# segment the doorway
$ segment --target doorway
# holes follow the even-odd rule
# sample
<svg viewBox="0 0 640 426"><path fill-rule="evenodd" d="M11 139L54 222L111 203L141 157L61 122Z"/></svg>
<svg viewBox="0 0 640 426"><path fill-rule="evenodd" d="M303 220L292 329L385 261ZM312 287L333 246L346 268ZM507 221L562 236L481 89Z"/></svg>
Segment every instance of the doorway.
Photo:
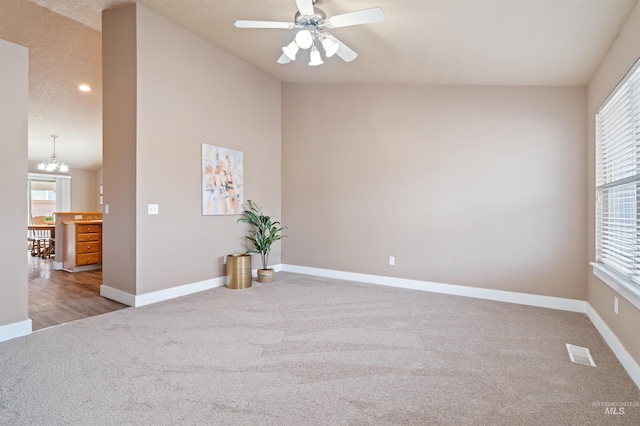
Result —
<svg viewBox="0 0 640 426"><path fill-rule="evenodd" d="M42 256L29 249L28 254L28 315L32 322L32 332L57 325L126 308L127 306L100 296L100 286L102 282L102 270L87 271L70 273L61 270L56 265L56 261L61 264L62 252L56 256L55 250L50 256ZM70 204L70 176L30 173L28 180L28 221L30 229L53 223L55 212L68 212ZM55 234L48 236L53 239Z"/></svg>

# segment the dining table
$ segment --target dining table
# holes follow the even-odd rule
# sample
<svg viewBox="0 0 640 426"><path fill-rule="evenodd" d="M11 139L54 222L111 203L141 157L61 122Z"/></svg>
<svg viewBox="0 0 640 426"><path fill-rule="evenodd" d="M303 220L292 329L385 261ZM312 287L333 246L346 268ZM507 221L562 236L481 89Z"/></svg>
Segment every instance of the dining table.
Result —
<svg viewBox="0 0 640 426"><path fill-rule="evenodd" d="M39 225L28 225L28 230L31 231L45 231L46 234L47 230L50 237L50 238L54 239L55 237L55 225L53 224L43 224Z"/></svg>

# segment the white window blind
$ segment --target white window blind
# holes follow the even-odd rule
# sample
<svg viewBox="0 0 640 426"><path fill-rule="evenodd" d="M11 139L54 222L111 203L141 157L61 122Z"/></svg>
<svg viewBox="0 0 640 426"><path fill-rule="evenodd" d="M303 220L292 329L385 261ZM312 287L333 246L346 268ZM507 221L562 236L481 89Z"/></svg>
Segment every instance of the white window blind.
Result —
<svg viewBox="0 0 640 426"><path fill-rule="evenodd" d="M596 116L596 261L608 266L640 286L640 122L640 61L638 61L598 110Z"/></svg>

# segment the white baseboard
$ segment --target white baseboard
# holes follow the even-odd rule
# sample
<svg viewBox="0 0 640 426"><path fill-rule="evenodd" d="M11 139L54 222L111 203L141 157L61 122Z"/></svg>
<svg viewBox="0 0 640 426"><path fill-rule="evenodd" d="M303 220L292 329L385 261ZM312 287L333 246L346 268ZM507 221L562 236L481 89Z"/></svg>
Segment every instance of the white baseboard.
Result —
<svg viewBox="0 0 640 426"><path fill-rule="evenodd" d="M32 333L32 320L28 318L28 319L18 322L0 326L0 342L23 336L28 335Z"/></svg>
<svg viewBox="0 0 640 426"><path fill-rule="evenodd" d="M498 301L547 308L582 313L586 313L587 301L505 291L464 286L446 284L415 280L348 272L284 264L280 266L283 271L332 278L411 289L453 295Z"/></svg>
<svg viewBox="0 0 640 426"><path fill-rule="evenodd" d="M134 307L135 305L135 295L114 288L103 284L100 287L100 295L104 297L118 302L126 305Z"/></svg>
<svg viewBox="0 0 640 426"><path fill-rule="evenodd" d="M214 288L227 285L227 276L211 279L153 292L139 295L135 295L101 284L100 291L101 296L111 299L131 307L138 307L159 302ZM277 272L282 270L281 264L270 266ZM258 268L252 270L252 276L256 278Z"/></svg>
<svg viewBox="0 0 640 426"><path fill-rule="evenodd" d="M103 285L100 288L100 294L104 297L111 299L132 307L139 307L159 302L218 287L226 285L226 277L220 277L211 279L157 291L138 295L133 295L111 287Z"/></svg>
<svg viewBox="0 0 640 426"><path fill-rule="evenodd" d="M636 362L616 336L594 309L588 303L587 310L587 315L595 327L597 329L623 366L637 386L640 388L640 365Z"/></svg>

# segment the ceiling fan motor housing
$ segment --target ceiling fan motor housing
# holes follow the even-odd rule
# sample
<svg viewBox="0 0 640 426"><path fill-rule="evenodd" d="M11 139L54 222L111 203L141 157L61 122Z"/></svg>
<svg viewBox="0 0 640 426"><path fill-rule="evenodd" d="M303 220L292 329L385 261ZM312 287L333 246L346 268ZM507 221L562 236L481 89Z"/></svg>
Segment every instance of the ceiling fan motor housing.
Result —
<svg viewBox="0 0 640 426"><path fill-rule="evenodd" d="M310 16L303 16L298 10L294 18L296 25L305 26L312 25L317 28L318 27L324 27L324 21L326 18L326 13L320 9L314 7L314 15Z"/></svg>

